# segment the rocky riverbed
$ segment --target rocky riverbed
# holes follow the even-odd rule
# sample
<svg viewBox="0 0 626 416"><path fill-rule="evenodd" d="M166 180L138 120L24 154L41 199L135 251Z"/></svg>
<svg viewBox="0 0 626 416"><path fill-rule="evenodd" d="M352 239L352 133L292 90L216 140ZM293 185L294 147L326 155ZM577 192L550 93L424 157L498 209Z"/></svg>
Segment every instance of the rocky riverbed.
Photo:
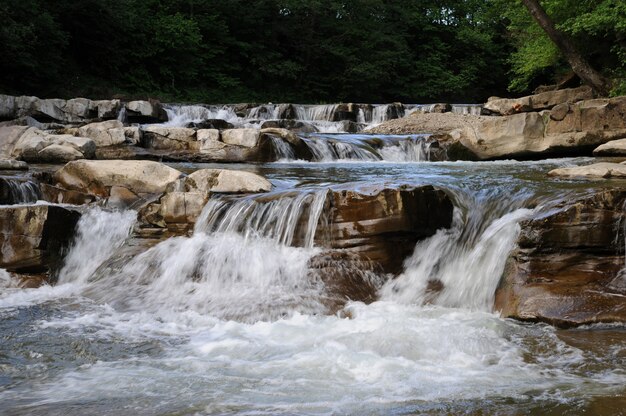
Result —
<svg viewBox="0 0 626 416"><path fill-rule="evenodd" d="M453 414L468 407L492 414L522 409L531 414L601 409L608 414L623 407L626 341L625 218L626 185L621 140L626 138L626 98L595 99L585 87L511 100L493 98L484 105L345 104L312 106L289 104L185 105L143 101L41 100L34 97L1 97L0 162L0 307L4 377L0 377L0 409L9 413L71 413L79 402L81 411L120 413L131 407L140 414L154 413L153 396L164 398L161 412L355 413L428 412L442 399ZM363 402L387 391L403 392L384 403ZM290 393L277 400L278 391Z"/></svg>

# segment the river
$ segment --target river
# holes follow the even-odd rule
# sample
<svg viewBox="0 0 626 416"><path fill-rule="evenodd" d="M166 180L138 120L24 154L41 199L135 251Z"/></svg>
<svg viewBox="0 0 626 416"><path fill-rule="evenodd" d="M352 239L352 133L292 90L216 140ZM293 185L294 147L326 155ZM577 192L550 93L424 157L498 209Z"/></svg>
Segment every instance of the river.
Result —
<svg viewBox="0 0 626 416"><path fill-rule="evenodd" d="M405 155L353 160L320 157L321 163L286 160L274 163L225 165L180 163L171 166L187 172L206 167L224 167L251 171L267 176L282 203L260 207L251 195L209 202L191 237L173 237L138 255L126 257L136 213L93 208L80 219L78 236L67 257L57 285L18 290L6 274L0 270L0 414L24 415L138 414L143 415L240 414L244 415L513 414L546 415L576 414L615 415L626 409L626 328L608 324L560 331L548 325L502 319L493 308L493 296L506 260L519 232L519 220L530 217L573 194L583 194L600 185L581 181L548 179L544 174L555 167L588 163L591 159L558 159L530 162L427 162L422 155L423 147L404 148ZM349 301L338 313L328 313L323 301L323 283L311 276L308 261L319 251L311 236L318 221L309 221L309 238L297 247L290 245L291 216L316 215L316 209L300 210L305 198L312 207L327 187L384 184L433 185L447 191L456 205L452 227L418 243L400 275L390 281L379 275L377 300L370 304ZM446 288L436 295L428 294L427 282L435 276ZM337 136L344 144L362 140L357 136ZM254 204L256 210L243 221L240 213Z"/></svg>

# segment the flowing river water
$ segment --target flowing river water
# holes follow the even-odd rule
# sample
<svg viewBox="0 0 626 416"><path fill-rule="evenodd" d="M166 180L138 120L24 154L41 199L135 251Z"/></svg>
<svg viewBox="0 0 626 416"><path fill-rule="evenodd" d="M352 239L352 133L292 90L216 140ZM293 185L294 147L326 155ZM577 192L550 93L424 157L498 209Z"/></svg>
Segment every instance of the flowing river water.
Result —
<svg viewBox="0 0 626 416"><path fill-rule="evenodd" d="M493 296L507 256L514 246L521 219L528 218L573 194L583 194L599 184L549 179L544 174L554 167L587 163L588 159L560 159L532 162L426 162L423 157L349 157L340 161L327 152L320 162L283 161L265 164L172 164L187 173L206 166L248 170L267 176L279 197L265 203L257 196L212 199L206 206L191 237L173 237L136 256L123 256L133 250L129 239L137 213L93 208L81 218L75 243L67 255L56 285L19 290L6 272L0 270L0 413L21 415L149 414L338 415L472 414L539 415L584 414L605 415L620 414L626 407L626 329L609 325L560 330L547 325L502 319L493 308ZM356 186L374 184L436 185L450 194L456 205L452 227L418 243L397 279L372 278L379 291L375 303L349 302L339 313L329 314L324 304L323 282L311 276L308 261L320 251L313 240L325 189L334 186ZM307 226L301 243L293 246L294 224L304 215ZM427 281L435 276L445 287L435 297L426 290ZM342 143L359 142L361 136L337 136ZM407 146L403 151L420 156L424 147Z"/></svg>

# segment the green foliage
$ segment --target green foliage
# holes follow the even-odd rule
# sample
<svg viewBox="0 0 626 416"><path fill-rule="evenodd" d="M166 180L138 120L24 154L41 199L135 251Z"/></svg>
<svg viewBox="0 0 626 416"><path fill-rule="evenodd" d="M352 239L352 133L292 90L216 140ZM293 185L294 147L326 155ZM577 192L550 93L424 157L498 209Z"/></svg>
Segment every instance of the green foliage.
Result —
<svg viewBox="0 0 626 416"><path fill-rule="evenodd" d="M569 35L580 50L593 65L607 76L617 79L615 84L619 89L620 79L626 76L626 3L622 0L542 0L542 5L556 25L557 29ZM509 87L511 91L524 92L541 82L553 82L569 68L562 58L559 51L532 18L525 7L517 0L497 0L497 6L508 20L508 30L516 49L510 57L512 78Z"/></svg>
<svg viewBox="0 0 626 416"><path fill-rule="evenodd" d="M0 92L42 95L107 97L117 94L132 96L153 96L169 100L222 102L233 101L362 101L379 102L397 100L410 101L457 100L478 101L501 91L506 84L508 47L501 15L494 11L493 0L410 0L401 2L386 0L173 0L56 0L4 0L0 5L4 25L0 26L0 51L6 59L0 60Z"/></svg>

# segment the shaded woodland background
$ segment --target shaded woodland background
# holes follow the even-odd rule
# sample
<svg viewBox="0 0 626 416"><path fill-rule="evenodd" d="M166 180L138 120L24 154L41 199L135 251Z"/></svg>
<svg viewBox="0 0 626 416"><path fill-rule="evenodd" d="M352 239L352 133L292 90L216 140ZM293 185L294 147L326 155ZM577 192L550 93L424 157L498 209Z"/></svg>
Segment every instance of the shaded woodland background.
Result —
<svg viewBox="0 0 626 416"><path fill-rule="evenodd" d="M196 101L217 103L262 101L311 103L349 101L360 102L429 102L436 101L481 102L491 95L525 94L539 85L554 83L570 70L558 51L517 0L252 0L1 0L0 11L0 93L66 98L84 96L91 98L130 97L151 97L169 101ZM626 3L622 0L545 0L541 3L560 30L571 37L596 69L615 80L613 94L626 94Z"/></svg>

